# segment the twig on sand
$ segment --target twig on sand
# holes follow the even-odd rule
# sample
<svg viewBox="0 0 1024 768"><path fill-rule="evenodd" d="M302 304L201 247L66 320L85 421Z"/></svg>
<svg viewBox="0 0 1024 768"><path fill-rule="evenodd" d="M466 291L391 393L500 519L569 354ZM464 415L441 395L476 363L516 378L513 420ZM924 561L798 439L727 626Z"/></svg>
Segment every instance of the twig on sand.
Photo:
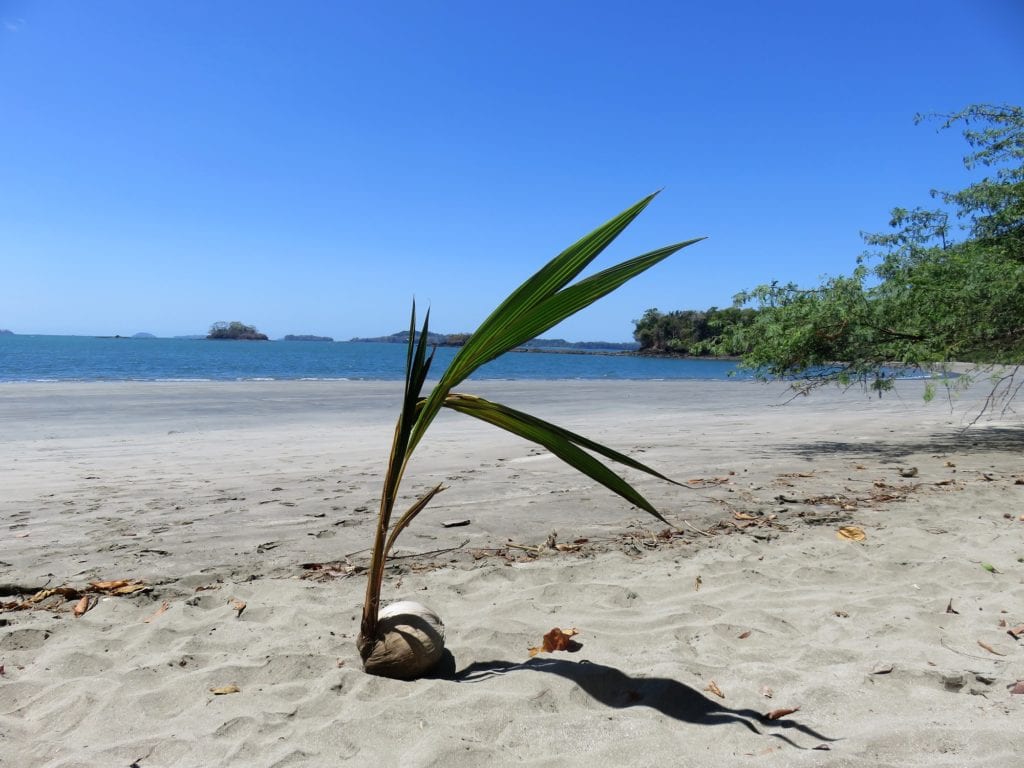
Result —
<svg viewBox="0 0 1024 768"><path fill-rule="evenodd" d="M713 534L698 528L693 525L687 520L681 521L688 527L692 530L704 536L709 537L713 537Z"/></svg>

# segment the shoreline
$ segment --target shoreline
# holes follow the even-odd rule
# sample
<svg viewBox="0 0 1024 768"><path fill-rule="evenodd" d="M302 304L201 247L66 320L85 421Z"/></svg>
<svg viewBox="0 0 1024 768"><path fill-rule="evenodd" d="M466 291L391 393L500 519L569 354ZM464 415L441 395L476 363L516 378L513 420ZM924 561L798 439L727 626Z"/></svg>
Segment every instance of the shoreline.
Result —
<svg viewBox="0 0 1024 768"><path fill-rule="evenodd" d="M682 487L628 475L677 528L674 534L528 443L453 413L439 419L416 454L403 489L409 496L439 481L448 487L400 539L384 588L385 599L415 598L437 610L446 623L451 667L430 679L405 684L362 674L354 645L380 480L401 389L401 382L20 383L0 388L0 461L6 470L0 517L6 536L0 563L1 604L25 598L15 589L62 585L82 589L95 580L141 579L147 588L134 596L103 596L79 619L59 596L30 610L0 610L0 752L18 768L74 768L98 765L437 765L643 765L682 754L699 754L701 766L793 765L827 747L829 765L895 766L1012 763L1024 700L1007 689L1024 675L1024 646L998 625L1024 623L1024 563L1018 561L1024 497L1024 430L1017 420L991 419L962 431L986 392L975 386L950 408L921 400L925 381L905 381L884 398L826 389L792 402L784 385L690 381L480 381L464 389L536 414L622 451L677 480ZM553 626L579 628L580 652L529 657L527 649ZM845 525L866 533L859 543L836 534ZM764 713L800 706L799 711L772 721ZM210 689L230 685L239 692L215 696Z"/></svg>

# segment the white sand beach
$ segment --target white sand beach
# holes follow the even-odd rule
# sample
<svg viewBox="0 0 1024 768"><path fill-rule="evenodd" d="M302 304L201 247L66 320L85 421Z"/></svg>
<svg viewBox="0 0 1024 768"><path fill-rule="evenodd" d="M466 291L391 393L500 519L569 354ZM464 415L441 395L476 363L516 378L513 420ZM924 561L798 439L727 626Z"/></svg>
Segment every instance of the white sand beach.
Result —
<svg viewBox="0 0 1024 768"><path fill-rule="evenodd" d="M403 486L409 497L441 481L448 486L399 541L383 597L423 601L444 618L450 657L430 679L401 682L365 675L354 647L377 498L401 385L365 382L0 384L0 532L0 765L4 768L152 768L224 766L651 766L1011 766L1020 762L1024 696L1010 691L1024 676L1024 641L1010 633L1024 622L1024 426L1016 414L987 419L964 431L986 391L980 384L953 403L921 401L922 382L905 382L881 400L857 391L824 390L788 403L785 387L744 382L572 382L469 382L464 389L535 413L636 457L685 487L626 473L675 526L675 532L563 466L543 450L462 416L444 415L422 445ZM579 650L530 656L528 649L553 627L578 629ZM141 580L138 593L89 597L90 581ZM56 587L70 589L25 606L34 593ZM838 534L846 526L864 532L860 542ZM74 616L84 594L89 611Z"/></svg>

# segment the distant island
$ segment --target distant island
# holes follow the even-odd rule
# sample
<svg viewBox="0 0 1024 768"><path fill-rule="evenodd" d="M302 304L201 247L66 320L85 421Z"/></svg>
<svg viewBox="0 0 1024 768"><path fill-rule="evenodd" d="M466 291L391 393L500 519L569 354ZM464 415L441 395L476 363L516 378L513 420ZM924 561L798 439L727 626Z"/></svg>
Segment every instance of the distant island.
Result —
<svg viewBox="0 0 1024 768"><path fill-rule="evenodd" d="M140 332L133 334L131 338L142 339L149 339L158 338L154 334L146 332Z"/></svg>
<svg viewBox="0 0 1024 768"><path fill-rule="evenodd" d="M334 338L327 336L322 336L307 334L303 334L297 335L293 334L289 334L284 336L282 340L287 341L304 341L327 342L333 342Z"/></svg>
<svg viewBox="0 0 1024 768"><path fill-rule="evenodd" d="M594 351L605 352L610 351L635 352L639 350L641 344L634 342L610 342L598 341L570 342L563 339L549 339L537 338L526 342L517 349L521 351ZM438 346L462 347L470 337L469 333L443 334L430 332L427 336L428 343ZM402 331L386 336L359 338L351 338L351 342L396 343L404 344L408 343L409 331ZM415 338L419 340L419 332Z"/></svg>
<svg viewBox="0 0 1024 768"><path fill-rule="evenodd" d="M254 340L265 341L269 340L267 335L259 332L255 327L236 321L228 322L217 322L212 325L206 338L216 340Z"/></svg>
<svg viewBox="0 0 1024 768"><path fill-rule="evenodd" d="M7 329L0 329L0 335L15 335L13 332Z"/></svg>

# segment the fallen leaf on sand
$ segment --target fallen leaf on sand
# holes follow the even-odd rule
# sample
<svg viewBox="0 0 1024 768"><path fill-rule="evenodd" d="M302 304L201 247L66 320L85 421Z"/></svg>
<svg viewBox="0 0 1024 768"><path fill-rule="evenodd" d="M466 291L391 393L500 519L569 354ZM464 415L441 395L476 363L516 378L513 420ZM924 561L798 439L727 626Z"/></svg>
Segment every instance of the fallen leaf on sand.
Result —
<svg viewBox="0 0 1024 768"><path fill-rule="evenodd" d="M752 634L752 630L748 630L741 633L738 637L738 639L747 639Z"/></svg>
<svg viewBox="0 0 1024 768"><path fill-rule="evenodd" d="M232 684L224 686L210 688L209 690L215 695L224 695L242 692L238 686Z"/></svg>
<svg viewBox="0 0 1024 768"><path fill-rule="evenodd" d="M959 612L954 609L952 605L952 597L950 599L945 610L946 614L959 614Z"/></svg>
<svg viewBox="0 0 1024 768"><path fill-rule="evenodd" d="M767 713L765 717L770 720L776 720L799 711L801 707L796 707L794 708L782 708L773 710Z"/></svg>
<svg viewBox="0 0 1024 768"><path fill-rule="evenodd" d="M708 684L703 690L713 694L723 699L725 698L725 694L720 688L714 680L710 680Z"/></svg>
<svg viewBox="0 0 1024 768"><path fill-rule="evenodd" d="M989 563L985 563L981 563L981 567L987 571L994 574L1001 573L996 567Z"/></svg>
<svg viewBox="0 0 1024 768"><path fill-rule="evenodd" d="M847 540L854 541L862 541L866 539L866 535L862 528L855 526L842 526L837 532L837 537Z"/></svg>
<svg viewBox="0 0 1024 768"><path fill-rule="evenodd" d="M1012 636L1015 640L1019 640L1024 638L1024 623L1017 626L1009 629L1008 628L1007 633Z"/></svg>
<svg viewBox="0 0 1024 768"><path fill-rule="evenodd" d="M559 651L565 651L572 652L578 650L582 647L580 643L571 638L580 633L575 628L569 629L564 631L556 627L551 630L543 636L543 641L541 646L529 648L529 652L531 657L535 656L540 653L547 653Z"/></svg>
<svg viewBox="0 0 1024 768"><path fill-rule="evenodd" d="M1024 680L1018 681L1010 687L1010 693L1012 694L1019 695L1024 694Z"/></svg>
<svg viewBox="0 0 1024 768"><path fill-rule="evenodd" d="M169 609L170 605L169 601L164 601L158 609L150 616L144 619L143 623L150 623Z"/></svg>
<svg viewBox="0 0 1024 768"><path fill-rule="evenodd" d="M1006 654L998 651L988 644L980 640L977 640L978 645L987 651L995 655L1002 656L1006 656Z"/></svg>
<svg viewBox="0 0 1024 768"><path fill-rule="evenodd" d="M245 609L247 604L243 601L239 599L232 599L228 602L236 612L236 617L240 616Z"/></svg>
<svg viewBox="0 0 1024 768"><path fill-rule="evenodd" d="M702 579L699 574L694 581L694 590L699 591L702 585Z"/></svg>
<svg viewBox="0 0 1024 768"><path fill-rule="evenodd" d="M129 595L141 591L150 589L143 582L136 580L113 580L111 581L100 581L90 582L90 586L93 590L115 595Z"/></svg>
<svg viewBox="0 0 1024 768"><path fill-rule="evenodd" d="M83 596L73 608L73 613L76 618L80 617L92 608L96 603L95 598L91 598L88 596Z"/></svg>

